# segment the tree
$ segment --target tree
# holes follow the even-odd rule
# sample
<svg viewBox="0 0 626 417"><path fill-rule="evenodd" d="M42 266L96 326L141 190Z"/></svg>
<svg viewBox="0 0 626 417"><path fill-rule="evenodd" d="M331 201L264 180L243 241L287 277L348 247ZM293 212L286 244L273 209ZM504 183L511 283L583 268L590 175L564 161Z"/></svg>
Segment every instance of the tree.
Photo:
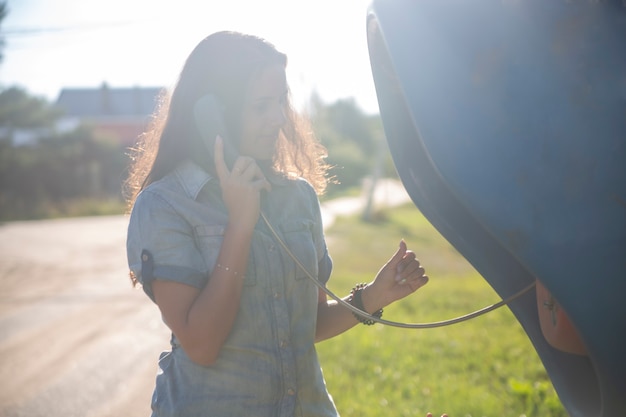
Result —
<svg viewBox="0 0 626 417"><path fill-rule="evenodd" d="M19 87L10 87L0 91L0 127L17 128L29 128L52 127L62 113L59 109L50 104L47 100L29 95L25 90Z"/></svg>
<svg viewBox="0 0 626 417"><path fill-rule="evenodd" d="M109 204L110 208L122 212L124 207L121 192L121 184L128 160L125 154L126 150L124 146L95 134L91 126L81 125L75 130L59 133L54 127L61 113L57 108L42 99L31 96L23 89L12 87L0 92L0 135L11 140L0 140L0 220L30 219L52 216L67 215L103 213ZM12 133L19 129L36 131L35 139L26 146L15 146Z"/></svg>
<svg viewBox="0 0 626 417"><path fill-rule="evenodd" d="M11 87L0 91L0 138L7 142L11 143L16 129L36 129L47 128L52 129L62 112L44 99L31 96L23 89L18 87Z"/></svg>
<svg viewBox="0 0 626 417"><path fill-rule="evenodd" d="M384 137L382 126L382 121L379 115L367 115L358 107L354 99L345 99L339 100L329 105L324 104L317 95L312 95L310 103L311 120L316 134L322 143L330 151L327 161L333 168L330 173L336 178L339 184L329 186L328 194L331 195L344 189L360 185L364 177L378 175L377 170L384 176L391 172L386 168L393 165L390 159L382 162L378 160L383 153Z"/></svg>
<svg viewBox="0 0 626 417"><path fill-rule="evenodd" d="M8 13L7 3L5 2L0 2L0 29L2 25L2 22L7 15ZM4 36L0 35L0 63L2 62L3 58L3 50L5 43Z"/></svg>

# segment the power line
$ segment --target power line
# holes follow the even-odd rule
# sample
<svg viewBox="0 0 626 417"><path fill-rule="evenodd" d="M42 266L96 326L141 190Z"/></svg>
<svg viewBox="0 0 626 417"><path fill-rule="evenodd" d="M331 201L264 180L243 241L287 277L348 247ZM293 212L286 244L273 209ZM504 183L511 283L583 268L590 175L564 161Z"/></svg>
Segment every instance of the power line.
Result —
<svg viewBox="0 0 626 417"><path fill-rule="evenodd" d="M145 21L121 21L119 22L109 22L91 23L78 25L59 27L27 27L7 28L0 31L0 35L8 37L19 37L36 36L54 33L59 33L84 32L96 30L118 28L124 26L128 26L147 22Z"/></svg>

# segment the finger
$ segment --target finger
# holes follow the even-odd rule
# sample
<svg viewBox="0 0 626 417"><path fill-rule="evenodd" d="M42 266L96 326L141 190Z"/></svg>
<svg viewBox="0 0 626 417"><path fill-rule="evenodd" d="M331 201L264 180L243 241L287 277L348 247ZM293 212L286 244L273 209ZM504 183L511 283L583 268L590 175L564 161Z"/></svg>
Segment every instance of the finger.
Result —
<svg viewBox="0 0 626 417"><path fill-rule="evenodd" d="M257 176L262 172L256 163L255 159L247 156L238 156L231 168L231 174L236 174L240 176L245 180L250 180Z"/></svg>
<svg viewBox="0 0 626 417"><path fill-rule="evenodd" d="M405 270L408 266L415 262L419 263L418 259L417 261L416 259L416 255L411 251L407 251L403 258L400 260L396 267L396 272L400 273Z"/></svg>
<svg viewBox="0 0 626 417"><path fill-rule="evenodd" d="M416 259L416 255L413 251L409 250L407 250L404 256L402 261L405 262L409 262Z"/></svg>
<svg viewBox="0 0 626 417"><path fill-rule="evenodd" d="M403 239L402 239L399 244L398 250L396 252L388 262L388 265L393 267L396 268L400 262L404 257L407 251L407 247L406 244Z"/></svg>
<svg viewBox="0 0 626 417"><path fill-rule="evenodd" d="M429 279L422 267L417 270L417 271L409 275L400 277L400 278L396 277L396 282L401 285L405 284L409 284L416 289L426 284Z"/></svg>
<svg viewBox="0 0 626 417"><path fill-rule="evenodd" d="M396 270L395 281L398 282L404 283L409 275L417 268L419 267L419 261L416 260L416 255L411 251L406 251L404 257L400 260L396 266Z"/></svg>
<svg viewBox="0 0 626 417"><path fill-rule="evenodd" d="M416 258L409 263L401 265L403 268L401 272L398 272L395 278L396 282L400 284L411 283L414 290L415 290L428 282L428 278L425 274L426 272L424 268ZM417 287L414 286L416 282Z"/></svg>
<svg viewBox="0 0 626 417"><path fill-rule="evenodd" d="M223 140L220 135L217 135L214 146L214 163L218 177L221 180L228 176L230 172L225 162L224 157L224 149Z"/></svg>
<svg viewBox="0 0 626 417"><path fill-rule="evenodd" d="M271 190L271 185L265 178L254 181L252 184L255 189L259 191L264 190L268 192L272 191Z"/></svg>
<svg viewBox="0 0 626 417"><path fill-rule="evenodd" d="M259 190L263 189L267 191L271 191L271 186L260 167L256 164L254 160L250 160L248 164L242 174L242 177L247 181L252 182L255 189Z"/></svg>
<svg viewBox="0 0 626 417"><path fill-rule="evenodd" d="M417 278L417 279L406 281L407 285L411 288L412 291L416 291L420 288L427 284L430 278L426 275L424 275Z"/></svg>
<svg viewBox="0 0 626 417"><path fill-rule="evenodd" d="M242 179L246 181L251 181L255 179L260 179L265 177L263 173L256 163L254 159L246 157L240 157L238 161L240 163L237 167L237 173L241 175Z"/></svg>
<svg viewBox="0 0 626 417"><path fill-rule="evenodd" d="M395 279L398 282L406 282L407 279L416 279L425 274L424 268L420 265L418 261L414 261L409 263L399 265L398 268Z"/></svg>
<svg viewBox="0 0 626 417"><path fill-rule="evenodd" d="M424 269L423 267L418 260L413 260L413 261L404 265L404 268L403 272L406 272L407 275L411 275L416 273L417 272L421 271L421 275L422 274L424 273Z"/></svg>

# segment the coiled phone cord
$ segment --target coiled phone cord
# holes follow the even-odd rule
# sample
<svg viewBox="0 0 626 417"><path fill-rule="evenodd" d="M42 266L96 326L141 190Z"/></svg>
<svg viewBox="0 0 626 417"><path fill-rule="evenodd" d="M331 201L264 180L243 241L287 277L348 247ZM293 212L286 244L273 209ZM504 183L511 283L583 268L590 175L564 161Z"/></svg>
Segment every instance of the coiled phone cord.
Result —
<svg viewBox="0 0 626 417"><path fill-rule="evenodd" d="M321 283L305 268L280 237L263 212L261 212L261 216L274 237L289 256L304 272L308 278L312 280L316 286L326 293L330 297L343 306L362 317L376 322L385 325L402 328L413 329L422 329L442 327L466 321L473 318L483 315L507 304L518 298L535 287L535 282L534 282L511 296L496 303L465 315L454 318L441 321L426 323L407 323L391 321L376 317L366 312L355 307L339 297Z"/></svg>

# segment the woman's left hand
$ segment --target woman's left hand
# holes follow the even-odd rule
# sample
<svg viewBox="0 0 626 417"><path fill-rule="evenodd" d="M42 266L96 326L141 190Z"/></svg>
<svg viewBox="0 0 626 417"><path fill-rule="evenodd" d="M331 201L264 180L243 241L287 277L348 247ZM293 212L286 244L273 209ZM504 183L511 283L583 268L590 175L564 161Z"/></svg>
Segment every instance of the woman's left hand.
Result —
<svg viewBox="0 0 626 417"><path fill-rule="evenodd" d="M375 279L363 292L363 301L367 310L371 311L375 311L411 294L416 291L427 283L429 279L420 263L413 252L407 249L406 243L402 240L397 251L390 259L380 270Z"/></svg>

